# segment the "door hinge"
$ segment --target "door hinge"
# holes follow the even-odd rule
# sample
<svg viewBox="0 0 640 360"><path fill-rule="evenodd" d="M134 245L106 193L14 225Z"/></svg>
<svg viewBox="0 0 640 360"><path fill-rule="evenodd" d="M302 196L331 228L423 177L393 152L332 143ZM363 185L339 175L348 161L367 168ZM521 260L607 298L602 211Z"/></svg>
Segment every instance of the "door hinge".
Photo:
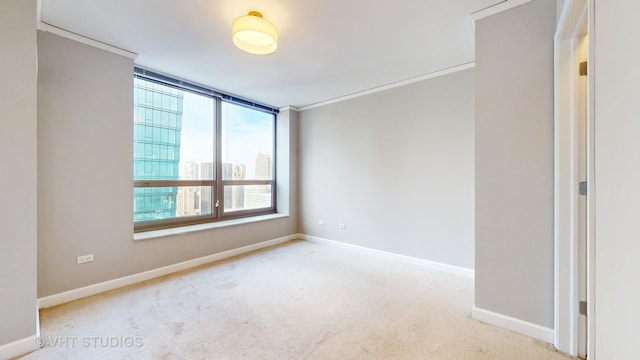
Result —
<svg viewBox="0 0 640 360"><path fill-rule="evenodd" d="M582 76L587 76L588 70L587 62L585 61L586 62L581 62L579 65L579 75Z"/></svg>
<svg viewBox="0 0 640 360"><path fill-rule="evenodd" d="M586 181L583 181L579 183L579 194L582 195L587 195L588 190L588 186Z"/></svg>
<svg viewBox="0 0 640 360"><path fill-rule="evenodd" d="M585 301L580 301L579 304L579 312L582 316L583 315L587 316L587 302Z"/></svg>

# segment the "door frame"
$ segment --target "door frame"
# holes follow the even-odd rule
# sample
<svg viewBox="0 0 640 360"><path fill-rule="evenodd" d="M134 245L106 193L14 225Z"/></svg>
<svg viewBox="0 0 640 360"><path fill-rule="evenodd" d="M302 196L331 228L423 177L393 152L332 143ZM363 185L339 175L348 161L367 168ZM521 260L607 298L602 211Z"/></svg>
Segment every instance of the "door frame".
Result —
<svg viewBox="0 0 640 360"><path fill-rule="evenodd" d="M578 329L579 307L578 280L579 276L578 261L578 181L578 141L576 99L579 72L574 59L580 35L584 32L585 21L589 39L588 72L589 76L587 106L587 181L588 185L586 230L587 254L587 352L589 359L593 359L595 346L594 327L595 320L594 307L594 228L594 170L593 134L594 85L593 28L594 0L566 0L559 19L554 39L554 92L555 96L554 117L554 292L554 346L559 350L574 356L578 356Z"/></svg>

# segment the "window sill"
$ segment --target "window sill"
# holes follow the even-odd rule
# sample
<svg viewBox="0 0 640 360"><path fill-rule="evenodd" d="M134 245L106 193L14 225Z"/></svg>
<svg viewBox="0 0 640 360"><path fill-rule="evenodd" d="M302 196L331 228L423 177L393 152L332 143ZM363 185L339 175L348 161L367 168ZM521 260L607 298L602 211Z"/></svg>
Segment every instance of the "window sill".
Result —
<svg viewBox="0 0 640 360"><path fill-rule="evenodd" d="M240 225L251 223L271 220L289 217L289 214L280 214L272 214L226 220L209 223L191 225L165 229L146 231L144 232L134 233L133 238L134 241L138 241L165 237L195 232Z"/></svg>

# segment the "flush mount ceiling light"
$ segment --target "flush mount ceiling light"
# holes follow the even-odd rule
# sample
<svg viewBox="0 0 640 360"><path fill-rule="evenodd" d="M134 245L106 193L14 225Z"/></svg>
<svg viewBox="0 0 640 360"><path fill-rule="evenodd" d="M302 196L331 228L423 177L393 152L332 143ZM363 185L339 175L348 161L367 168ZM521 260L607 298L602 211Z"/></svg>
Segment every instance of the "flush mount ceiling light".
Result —
<svg viewBox="0 0 640 360"><path fill-rule="evenodd" d="M240 49L249 53L261 55L273 53L277 48L278 37L276 28L272 23L262 17L262 14L256 11L251 11L247 15L236 18L233 23L232 30L233 42Z"/></svg>

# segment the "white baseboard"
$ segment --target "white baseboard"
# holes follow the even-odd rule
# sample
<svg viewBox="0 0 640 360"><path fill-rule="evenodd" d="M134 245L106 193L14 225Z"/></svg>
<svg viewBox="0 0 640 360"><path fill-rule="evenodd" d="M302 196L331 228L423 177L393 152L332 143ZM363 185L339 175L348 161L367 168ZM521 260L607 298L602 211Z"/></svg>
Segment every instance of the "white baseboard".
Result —
<svg viewBox="0 0 640 360"><path fill-rule="evenodd" d="M5 360L9 359L29 353L36 350L40 349L40 348L36 340L39 337L37 333L33 335L7 344L0 345L0 360Z"/></svg>
<svg viewBox="0 0 640 360"><path fill-rule="evenodd" d="M180 271L206 264L272 246L290 241L297 238L294 234L287 236L250 245L194 259L131 275L99 283L76 289L44 297L38 299L38 307L40 309L54 306L122 287L134 284Z"/></svg>
<svg viewBox="0 0 640 360"><path fill-rule="evenodd" d="M473 318L482 322L500 327L516 332L547 343L553 343L554 339L554 330L543 326L521 320L497 313L482 309L474 306L472 310L472 318Z"/></svg>
<svg viewBox="0 0 640 360"><path fill-rule="evenodd" d="M351 244L304 234L297 234L295 238L297 238L314 242L349 248L361 251L365 251L374 254L383 256L415 265L427 267L431 269L473 278L475 273L474 270L447 264L427 260L403 255Z"/></svg>

